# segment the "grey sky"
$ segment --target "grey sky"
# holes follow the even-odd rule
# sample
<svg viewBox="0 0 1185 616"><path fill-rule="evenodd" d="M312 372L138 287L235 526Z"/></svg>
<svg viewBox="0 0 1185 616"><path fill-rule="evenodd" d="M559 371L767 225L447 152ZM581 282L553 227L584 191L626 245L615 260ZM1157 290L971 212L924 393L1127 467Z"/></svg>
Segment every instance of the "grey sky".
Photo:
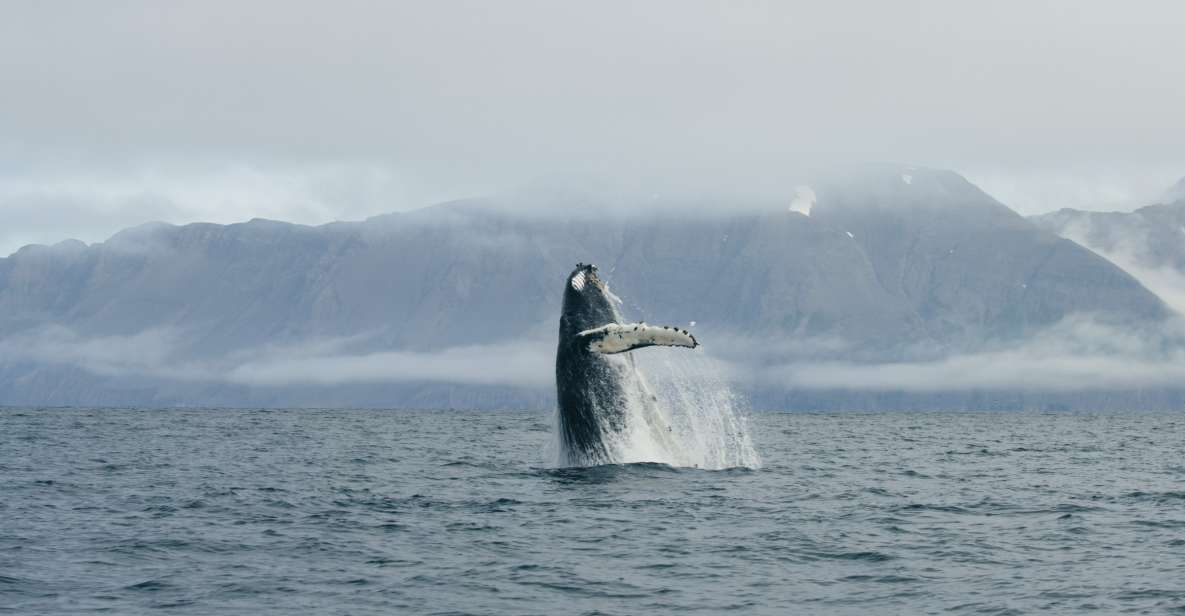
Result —
<svg viewBox="0 0 1185 616"><path fill-rule="evenodd" d="M1185 174L1185 64L1185 6L1178 2L469 2L202 2L9 2L0 23L0 255L24 243L77 237L91 242L146 219L234 221L261 216L307 222L354 218L518 186L541 176L587 174L774 186L786 169L835 161L896 161L957 169L1020 211L1137 205Z"/></svg>

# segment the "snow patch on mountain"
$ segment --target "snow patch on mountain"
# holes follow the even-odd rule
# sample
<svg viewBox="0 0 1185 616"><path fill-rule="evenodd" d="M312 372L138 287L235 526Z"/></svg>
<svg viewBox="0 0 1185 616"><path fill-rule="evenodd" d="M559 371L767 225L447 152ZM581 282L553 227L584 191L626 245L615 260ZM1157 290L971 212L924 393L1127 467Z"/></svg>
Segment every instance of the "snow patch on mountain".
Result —
<svg viewBox="0 0 1185 616"><path fill-rule="evenodd" d="M817 199L816 194L812 188L808 186L800 186L795 188L795 195L789 206L789 211L799 213L809 217Z"/></svg>

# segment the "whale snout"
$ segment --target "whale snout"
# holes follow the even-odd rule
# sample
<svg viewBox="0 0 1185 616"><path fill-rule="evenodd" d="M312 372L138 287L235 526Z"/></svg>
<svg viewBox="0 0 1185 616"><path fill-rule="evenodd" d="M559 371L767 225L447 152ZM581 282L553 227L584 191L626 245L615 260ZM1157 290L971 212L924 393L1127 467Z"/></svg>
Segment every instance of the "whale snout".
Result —
<svg viewBox="0 0 1185 616"><path fill-rule="evenodd" d="M587 285L591 284L596 287L604 289L604 285L597 275L597 266L590 264L578 263L575 269L569 277L569 285L575 290L579 292L583 291Z"/></svg>

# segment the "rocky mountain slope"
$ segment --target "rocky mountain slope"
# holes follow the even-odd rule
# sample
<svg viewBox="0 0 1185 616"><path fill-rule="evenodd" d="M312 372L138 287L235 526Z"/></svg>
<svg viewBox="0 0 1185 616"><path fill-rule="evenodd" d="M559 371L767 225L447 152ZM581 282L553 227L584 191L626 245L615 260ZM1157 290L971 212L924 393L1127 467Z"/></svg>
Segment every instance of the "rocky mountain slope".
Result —
<svg viewBox="0 0 1185 616"><path fill-rule="evenodd" d="M878 363L934 360L1019 343L1080 313L1137 327L1163 322L1172 311L1132 276L1093 252L1058 236L1048 220L1027 221L953 172L885 166L816 181L784 203L679 210L677 205L602 216L586 205L557 201L549 209L527 211L504 199L457 202L363 221L311 227L261 220L232 225L143 225L91 246L76 242L27 247L0 262L0 404L34 404L547 407L550 403L550 361L563 278L577 261L598 263L634 319L695 325L697 335L726 364L750 369L796 362ZM759 406L798 408L878 408L886 406L981 405L985 391L997 391L1002 404L1028 405L1041 397L1028 389L958 387L918 394L883 386L819 387L769 378L741 383Z"/></svg>
<svg viewBox="0 0 1185 616"><path fill-rule="evenodd" d="M1169 200L1128 212L1098 212L1066 209L1030 218L1039 227L1074 241L1109 259L1134 276L1168 302L1179 312L1185 311L1185 178L1165 194Z"/></svg>

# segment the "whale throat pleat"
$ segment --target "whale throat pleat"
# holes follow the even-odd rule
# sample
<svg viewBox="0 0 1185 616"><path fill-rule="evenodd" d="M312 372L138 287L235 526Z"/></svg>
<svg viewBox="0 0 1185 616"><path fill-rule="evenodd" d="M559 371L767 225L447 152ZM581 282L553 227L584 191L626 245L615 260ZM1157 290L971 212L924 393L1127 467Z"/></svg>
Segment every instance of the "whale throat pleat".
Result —
<svg viewBox="0 0 1185 616"><path fill-rule="evenodd" d="M650 346L674 346L692 348L699 346L694 336L683 329L667 326L654 326L643 323L624 324L613 323L580 332L577 336L588 341L589 351L605 354L614 354Z"/></svg>

